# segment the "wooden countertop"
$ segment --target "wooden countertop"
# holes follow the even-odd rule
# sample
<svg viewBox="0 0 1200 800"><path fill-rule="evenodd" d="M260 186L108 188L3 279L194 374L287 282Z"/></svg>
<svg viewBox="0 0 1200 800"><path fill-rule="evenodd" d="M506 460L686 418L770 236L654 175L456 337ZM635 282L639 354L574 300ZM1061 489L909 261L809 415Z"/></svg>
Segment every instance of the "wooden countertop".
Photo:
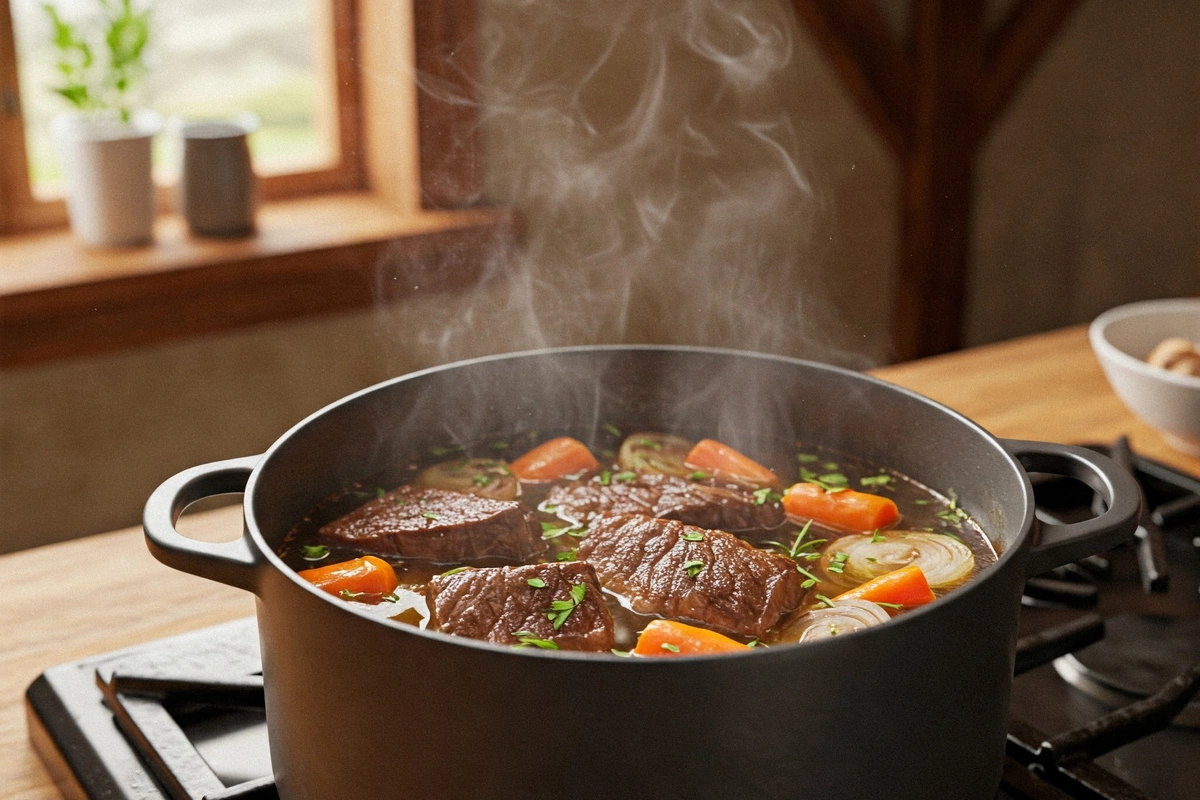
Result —
<svg viewBox="0 0 1200 800"><path fill-rule="evenodd" d="M0 800L49 800L60 797L51 776L29 745L23 706L23 691L43 670L56 664L253 614L253 600L249 594L161 566L147 553L139 527L0 556L0 618L5 642L0 654ZM1110 441L1128 434L1135 451L1200 476L1200 460L1169 450L1158 433L1132 417L1113 395L1091 353L1084 328L1073 328L876 370L877 376L927 395L971 417L997 436L1077 443ZM240 507L230 507L187 517L180 527L187 534L212 540L236 538L240 533Z"/></svg>

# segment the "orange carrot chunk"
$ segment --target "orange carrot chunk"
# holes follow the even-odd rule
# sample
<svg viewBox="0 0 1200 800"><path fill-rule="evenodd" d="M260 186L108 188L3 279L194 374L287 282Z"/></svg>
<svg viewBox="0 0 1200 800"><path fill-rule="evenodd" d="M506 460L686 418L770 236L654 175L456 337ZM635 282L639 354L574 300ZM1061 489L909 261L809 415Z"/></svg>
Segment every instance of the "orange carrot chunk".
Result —
<svg viewBox="0 0 1200 800"><path fill-rule="evenodd" d="M685 458L685 465L690 468L699 470L713 475L719 478L728 478L740 483L760 488L771 488L778 489L781 485L779 478L772 471L729 446L712 439L703 439L692 448Z"/></svg>
<svg viewBox="0 0 1200 800"><path fill-rule="evenodd" d="M699 654L713 654L749 650L748 646L716 632L670 620L657 619L649 623L641 634L633 651L636 655L657 657Z"/></svg>
<svg viewBox="0 0 1200 800"><path fill-rule="evenodd" d="M877 495L850 490L830 492L812 483L797 483L787 490L783 499L783 505L786 512L793 516L810 519L847 529L858 531L870 531L890 525L900 517L898 508L892 500Z"/></svg>
<svg viewBox="0 0 1200 800"><path fill-rule="evenodd" d="M545 442L522 455L509 465L509 470L521 480L533 482L549 481L584 471L598 469L600 465L587 447L582 442L570 437L559 437Z"/></svg>
<svg viewBox="0 0 1200 800"><path fill-rule="evenodd" d="M913 564L879 576L833 598L833 602L845 598L856 598L882 604L887 604L890 612L896 613L901 610L926 604L933 601L935 597L920 566ZM900 608L889 608L893 605Z"/></svg>
<svg viewBox="0 0 1200 800"><path fill-rule="evenodd" d="M299 575L330 594L339 596L343 593L384 595L392 592L398 587L398 581L393 568L389 563L375 556L364 556L349 561L341 562L317 568L299 571Z"/></svg>

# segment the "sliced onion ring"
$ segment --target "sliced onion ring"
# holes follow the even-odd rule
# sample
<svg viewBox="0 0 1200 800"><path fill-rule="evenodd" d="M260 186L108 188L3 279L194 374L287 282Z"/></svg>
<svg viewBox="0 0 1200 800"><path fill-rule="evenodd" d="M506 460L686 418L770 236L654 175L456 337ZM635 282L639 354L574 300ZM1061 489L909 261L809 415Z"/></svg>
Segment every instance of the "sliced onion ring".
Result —
<svg viewBox="0 0 1200 800"><path fill-rule="evenodd" d="M652 432L639 432L629 436L623 441L618 454L618 464L622 469L640 473L659 473L682 477L687 477L695 471L683 464L694 443L675 435Z"/></svg>
<svg viewBox="0 0 1200 800"><path fill-rule="evenodd" d="M826 547L821 563L829 580L839 585L852 588L874 578L912 564L919 565L932 589L947 589L960 584L970 576L975 564L974 556L969 547L949 535L917 531L890 530L879 534L855 534L839 538ZM841 573L827 569L836 552L846 554Z"/></svg>
<svg viewBox="0 0 1200 800"><path fill-rule="evenodd" d="M795 618L782 633L781 639L785 641L806 642L848 634L888 621L890 617L884 608L872 602L855 598L847 598L835 601L833 607L823 606L812 609Z"/></svg>
<svg viewBox="0 0 1200 800"><path fill-rule="evenodd" d="M469 493L496 500L515 500L520 492L520 484L504 461L484 458L461 459L439 463L422 470L416 477L414 484L425 487Z"/></svg>

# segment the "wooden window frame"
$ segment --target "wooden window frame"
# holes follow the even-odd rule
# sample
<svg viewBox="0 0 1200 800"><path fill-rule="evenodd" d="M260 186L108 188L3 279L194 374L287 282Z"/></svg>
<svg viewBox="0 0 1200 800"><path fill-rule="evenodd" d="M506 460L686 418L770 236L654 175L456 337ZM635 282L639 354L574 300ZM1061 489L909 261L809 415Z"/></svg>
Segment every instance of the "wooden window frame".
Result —
<svg viewBox="0 0 1200 800"><path fill-rule="evenodd" d="M317 93L316 119L333 146L333 160L330 166L261 177L258 183L260 197L267 201L325 192L363 188L358 72L354 58L357 42L356 0L325 0L314 4L314 72L326 83L325 90ZM14 29L9 0L0 0L0 235L64 226L68 220L64 199L40 200L33 195L29 178ZM173 187L159 186L158 208L171 208Z"/></svg>
<svg viewBox="0 0 1200 800"><path fill-rule="evenodd" d="M178 214L162 214L156 223L153 246L88 251L61 225L57 229L0 234L0 370L32 366L268 322L340 312L400 301L411 295L467 289L495 275L520 238L520 221L507 209L487 207L481 188L475 47L476 11L474 0L331 0L336 34L334 54L340 86L337 116L350 131L341 142L358 169L303 187L317 193L262 204L255 236L224 240L189 236ZM0 47L12 42L7 0L0 0ZM413 69L440 87L437 93L418 93ZM0 203L0 231L12 220L3 216L16 206ZM0 191L8 191L15 176L0 172ZM0 115L0 127L21 123ZM24 175L24 152L16 155Z"/></svg>

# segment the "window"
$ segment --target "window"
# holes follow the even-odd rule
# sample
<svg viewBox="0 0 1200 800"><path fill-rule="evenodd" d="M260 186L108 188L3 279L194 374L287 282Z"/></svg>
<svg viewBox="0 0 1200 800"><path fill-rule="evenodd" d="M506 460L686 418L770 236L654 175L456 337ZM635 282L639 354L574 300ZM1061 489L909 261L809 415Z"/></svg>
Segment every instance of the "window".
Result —
<svg viewBox="0 0 1200 800"><path fill-rule="evenodd" d="M357 187L361 181L358 161L352 0L153 0L150 73L137 100L168 117L213 118L248 111L259 117L260 126L250 141L263 196L272 198L329 189ZM3 92L0 126L0 230L19 230L63 223L61 178L48 121L69 106L49 89L57 82L50 21L39 0L0 0L0 88ZM155 166L159 183L172 183L177 161L175 140L167 134L156 141ZM99 0L54 0L64 20L78 20L94 12Z"/></svg>

